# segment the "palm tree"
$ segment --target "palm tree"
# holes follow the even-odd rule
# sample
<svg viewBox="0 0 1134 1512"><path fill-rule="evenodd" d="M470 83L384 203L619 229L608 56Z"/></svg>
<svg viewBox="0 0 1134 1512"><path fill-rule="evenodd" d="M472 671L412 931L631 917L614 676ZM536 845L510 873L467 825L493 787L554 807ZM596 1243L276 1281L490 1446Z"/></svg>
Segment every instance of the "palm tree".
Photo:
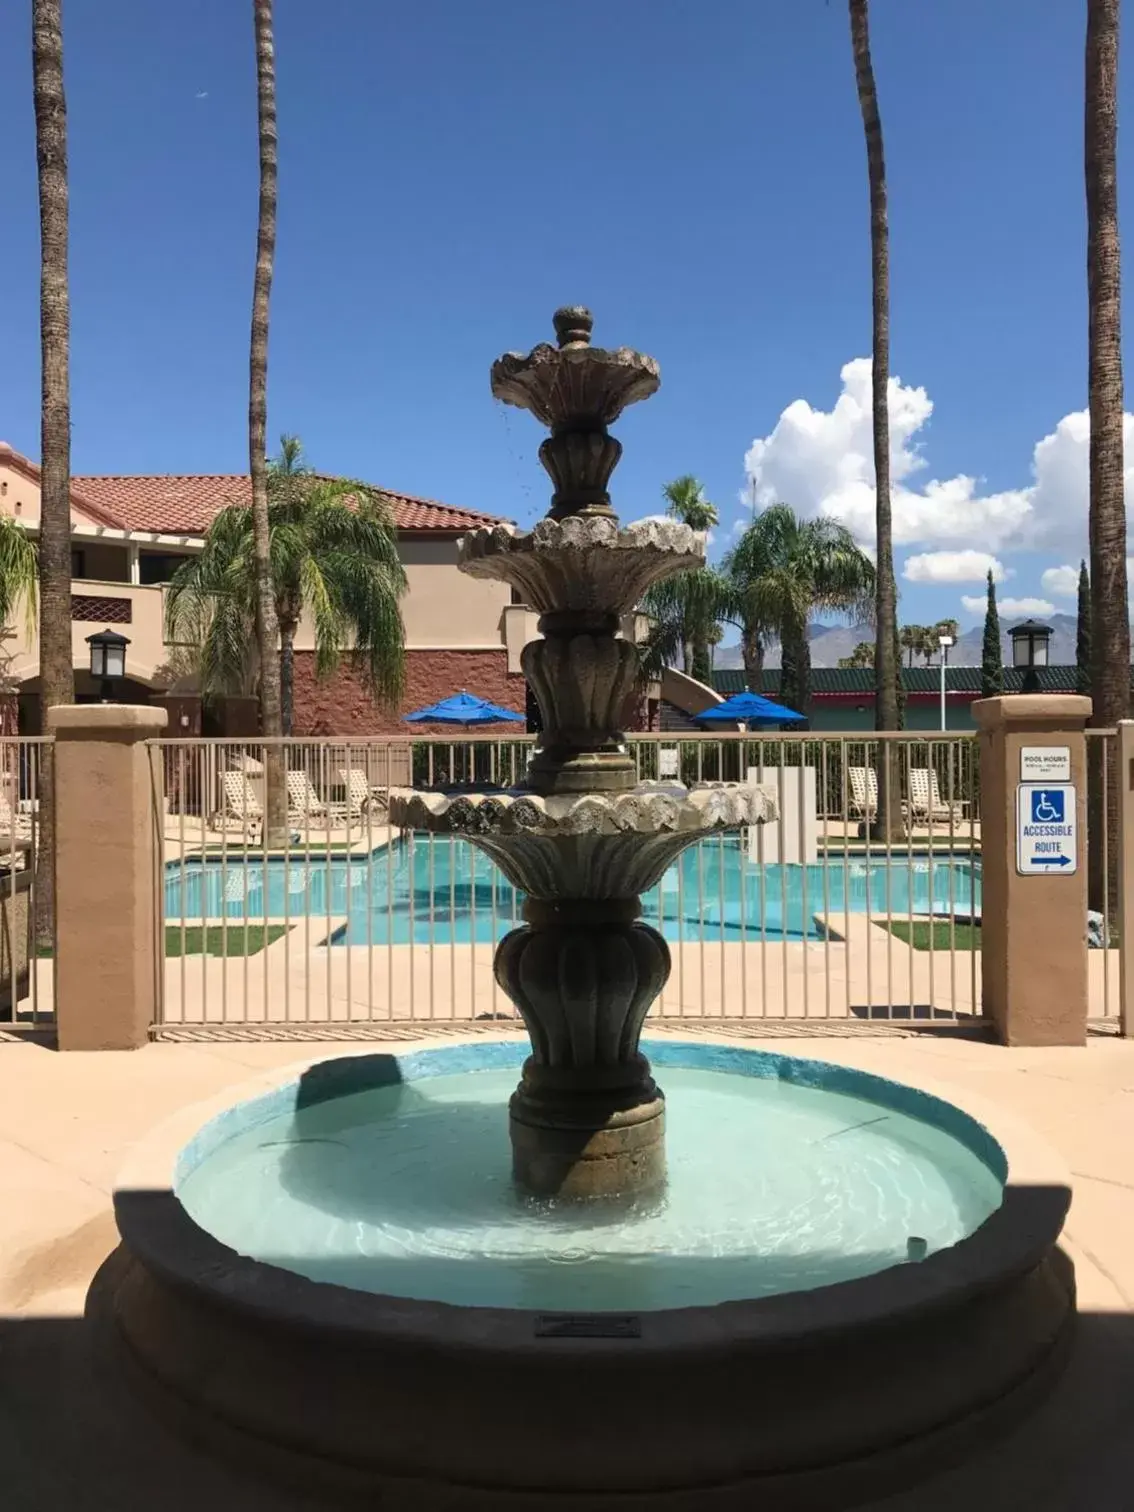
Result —
<svg viewBox="0 0 1134 1512"><path fill-rule="evenodd" d="M744 601L755 622L775 628L782 646L780 697L789 706L806 715L810 697L810 653L806 627L815 608L868 614L875 585L874 566L844 526L827 517L801 521L787 504L774 504L756 518L724 561L724 569L735 601Z"/></svg>
<svg viewBox="0 0 1134 1512"><path fill-rule="evenodd" d="M711 679L710 633L720 614L720 584L718 576L710 567L702 572L682 575L663 586L663 591L652 599L654 609L670 614L679 613L683 626L683 671L706 684ZM699 532L707 532L718 523L718 511L705 495L702 484L692 475L682 475L662 487L668 513Z"/></svg>
<svg viewBox="0 0 1134 1512"><path fill-rule="evenodd" d="M958 620L951 618L946 618L935 622L931 632L939 650L940 637L950 637L955 643L959 637L960 630Z"/></svg>
<svg viewBox="0 0 1134 1512"><path fill-rule="evenodd" d="M269 739L283 734L280 668L276 653L279 636L270 554L266 448L266 424L269 311L276 238L278 152L272 0L253 0L258 106L259 180L257 243L251 327L249 378L249 462L251 478L251 530L254 550L256 637L259 649L261 733ZM269 843L281 843L286 831L286 793L283 751L270 746L265 749L266 829Z"/></svg>
<svg viewBox="0 0 1134 1512"><path fill-rule="evenodd" d="M1088 0L1085 69L1085 160L1089 334L1089 507L1092 723L1109 728L1128 716L1130 699L1130 649L1124 492L1123 412L1124 403L1121 352L1120 270L1116 169L1119 0ZM1090 888L1094 908L1113 910L1117 901L1118 773L1113 767L1108 776L1111 897L1104 899L1103 872L1108 847L1096 843L1088 846L1092 858ZM1092 836L1100 837L1104 821L1100 792L1090 815Z"/></svg>
<svg viewBox="0 0 1134 1512"><path fill-rule="evenodd" d="M868 0L848 0L856 84L866 143L870 204L872 306L872 420L876 499L875 632L875 728L881 730L899 730L902 722L897 616L897 594L893 562L888 401L889 363L889 259L887 189L882 126L869 45ZM888 838L900 825L896 748L890 747L890 758L879 773L879 802L874 827Z"/></svg>
<svg viewBox="0 0 1134 1512"><path fill-rule="evenodd" d="M918 653L922 648L925 635L925 628L917 625L906 625L901 627L898 639L901 650L907 654L907 667L912 667L914 655Z"/></svg>
<svg viewBox="0 0 1134 1512"><path fill-rule="evenodd" d="M404 680L404 634L399 601L407 586L390 509L380 494L360 482L319 476L304 464L298 439L283 437L280 456L268 468L269 550L274 616L279 626L279 653L272 659L281 688L283 734L292 733L295 637L305 613L314 628L316 675L331 676L348 646L374 696L387 705L397 702ZM232 504L219 512L208 529L203 551L179 568L166 595L169 641L199 647L202 690L209 697L247 687L258 591L257 559L250 510Z"/></svg>
<svg viewBox="0 0 1134 1512"><path fill-rule="evenodd" d="M746 589L745 581L737 577L731 568L732 554L724 561L725 591L723 597L722 616L739 629L742 660L747 691L762 692L764 662L768 643L776 636L775 626L766 624L760 619L758 606Z"/></svg>
<svg viewBox="0 0 1134 1512"><path fill-rule="evenodd" d="M0 630L7 630L13 621L22 613L28 633L32 632L36 622L39 581L39 552L24 530L9 516L0 516Z"/></svg>
<svg viewBox="0 0 1134 1512"><path fill-rule="evenodd" d="M855 647L850 656L839 659L838 667L846 669L872 668L874 663L875 647L873 642L860 642Z"/></svg>
<svg viewBox="0 0 1134 1512"><path fill-rule="evenodd" d="M651 587L642 598L641 610L652 621L650 631L641 649L642 673L647 680L659 678L664 668L680 660L684 673L708 684L711 677L710 646L714 629L728 613L730 606L730 585L717 569L707 566L697 570L685 572Z"/></svg>
<svg viewBox="0 0 1134 1512"><path fill-rule="evenodd" d="M41 239L40 316L41 346L41 496L39 562L41 724L46 732L46 710L74 702L71 617L70 443L68 229L67 117L64 87L61 0L32 0L34 102ZM49 747L44 754L39 793L39 858L36 874L36 939L49 945L53 936L55 819Z"/></svg>
<svg viewBox="0 0 1134 1512"><path fill-rule="evenodd" d="M718 523L718 510L705 496L702 484L693 475L682 475L663 486L663 496L666 501L668 513L698 531L707 532Z"/></svg>

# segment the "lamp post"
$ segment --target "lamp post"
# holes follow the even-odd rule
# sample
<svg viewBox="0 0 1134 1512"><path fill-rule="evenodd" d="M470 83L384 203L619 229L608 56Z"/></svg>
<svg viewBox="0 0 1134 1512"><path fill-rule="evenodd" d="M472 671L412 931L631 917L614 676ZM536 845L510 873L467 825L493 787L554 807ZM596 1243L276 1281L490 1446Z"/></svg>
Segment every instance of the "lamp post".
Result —
<svg viewBox="0 0 1134 1512"><path fill-rule="evenodd" d="M1041 690L1036 668L1048 666L1050 638L1053 632L1052 627L1041 622L1029 619L1011 628L1009 632L1012 642L1013 666L1022 670L1021 689L1022 693L1037 693Z"/></svg>
<svg viewBox="0 0 1134 1512"><path fill-rule="evenodd" d="M113 684L122 680L125 675L125 665L126 649L130 643L130 639L109 629L86 637L89 648L91 677L100 683L100 701L104 703L112 702Z"/></svg>
<svg viewBox="0 0 1134 1512"><path fill-rule="evenodd" d="M940 650L940 728L943 732L947 729L946 676L948 650L955 642L955 638L947 634L941 634L937 637Z"/></svg>

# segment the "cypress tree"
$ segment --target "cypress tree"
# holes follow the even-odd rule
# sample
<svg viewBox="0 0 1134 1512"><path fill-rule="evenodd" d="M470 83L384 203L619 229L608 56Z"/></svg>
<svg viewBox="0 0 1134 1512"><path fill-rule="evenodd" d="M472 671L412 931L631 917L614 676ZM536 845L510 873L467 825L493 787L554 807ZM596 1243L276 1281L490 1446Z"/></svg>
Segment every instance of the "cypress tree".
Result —
<svg viewBox="0 0 1134 1512"><path fill-rule="evenodd" d="M989 570L987 584L987 604L983 636L981 674L981 698L995 697L1003 693L1003 669L999 619L992 571Z"/></svg>
<svg viewBox="0 0 1134 1512"><path fill-rule="evenodd" d="M1090 583L1086 562L1081 560L1078 589L1076 640L1076 692L1088 696L1091 692L1091 655L1092 633Z"/></svg>

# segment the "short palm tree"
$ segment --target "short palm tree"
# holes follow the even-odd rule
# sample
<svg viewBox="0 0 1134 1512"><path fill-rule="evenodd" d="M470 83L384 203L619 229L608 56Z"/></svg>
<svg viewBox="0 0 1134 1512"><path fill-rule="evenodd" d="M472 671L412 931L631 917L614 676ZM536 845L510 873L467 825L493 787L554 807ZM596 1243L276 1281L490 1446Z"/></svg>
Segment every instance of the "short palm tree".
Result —
<svg viewBox="0 0 1134 1512"><path fill-rule="evenodd" d="M377 699L390 704L399 696L404 680L404 630L398 601L407 588L392 517L383 496L357 481L320 476L305 465L298 440L285 436L279 457L268 468L270 554L275 613L280 627L279 663L284 733L291 734L294 694L294 641L302 619L307 615L314 630L316 675L330 676L348 649ZM169 640L199 647L202 691L212 697L247 685L256 618L256 571L251 512L245 505L230 505L219 512L208 529L203 551L178 569L166 597Z"/></svg>
<svg viewBox="0 0 1134 1512"><path fill-rule="evenodd" d="M905 625L900 628L898 642L901 649L907 656L907 667L912 667L914 655L918 653L922 646L925 635L925 627L914 625Z"/></svg>
<svg viewBox="0 0 1134 1512"><path fill-rule="evenodd" d="M669 514L698 531L708 531L718 523L718 511L705 495L702 484L692 475L682 475L663 486L663 493Z"/></svg>
<svg viewBox="0 0 1134 1512"><path fill-rule="evenodd" d="M838 664L840 668L849 669L873 669L875 650L874 642L858 642L850 656L839 659Z"/></svg>
<svg viewBox="0 0 1134 1512"><path fill-rule="evenodd" d="M856 613L861 621L870 618L874 588L874 566L844 526L827 517L801 521L787 504L774 504L758 515L723 562L734 603L743 603L750 620L775 630L781 641L782 653L780 697L789 706L806 715L810 697L810 653L806 628L813 610L824 609Z"/></svg>
<svg viewBox="0 0 1134 1512"><path fill-rule="evenodd" d="M646 655L654 670L675 660L680 648L684 672L707 684L711 677L711 633L723 613L723 584L714 569L707 567L698 572L684 573L650 590L643 608L654 619L655 631ZM707 532L719 522L717 508L709 501L699 480L688 473L665 484L662 491L668 514L699 532Z"/></svg>
<svg viewBox="0 0 1134 1512"><path fill-rule="evenodd" d="M10 516L0 516L0 629L9 627L18 616L22 616L29 632L34 628L37 610L39 563L36 547L24 531Z"/></svg>
<svg viewBox="0 0 1134 1512"><path fill-rule="evenodd" d="M710 648L713 643L713 635L721 619L727 617L730 600L730 587L721 572L707 566L697 570L682 573L650 588L642 599L641 610L651 621L651 630L642 649L643 671L647 677L659 677L664 668L680 660L685 673L704 683L710 682L712 672Z"/></svg>

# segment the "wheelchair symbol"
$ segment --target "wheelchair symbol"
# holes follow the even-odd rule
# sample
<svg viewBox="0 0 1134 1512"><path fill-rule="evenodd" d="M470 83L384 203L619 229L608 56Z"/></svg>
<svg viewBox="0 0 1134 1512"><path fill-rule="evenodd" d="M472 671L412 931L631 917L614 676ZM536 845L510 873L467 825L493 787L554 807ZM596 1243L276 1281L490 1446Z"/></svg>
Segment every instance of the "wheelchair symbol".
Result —
<svg viewBox="0 0 1134 1512"><path fill-rule="evenodd" d="M1033 823L1052 824L1064 822L1064 794L1060 791L1039 790L1031 795L1031 818Z"/></svg>

